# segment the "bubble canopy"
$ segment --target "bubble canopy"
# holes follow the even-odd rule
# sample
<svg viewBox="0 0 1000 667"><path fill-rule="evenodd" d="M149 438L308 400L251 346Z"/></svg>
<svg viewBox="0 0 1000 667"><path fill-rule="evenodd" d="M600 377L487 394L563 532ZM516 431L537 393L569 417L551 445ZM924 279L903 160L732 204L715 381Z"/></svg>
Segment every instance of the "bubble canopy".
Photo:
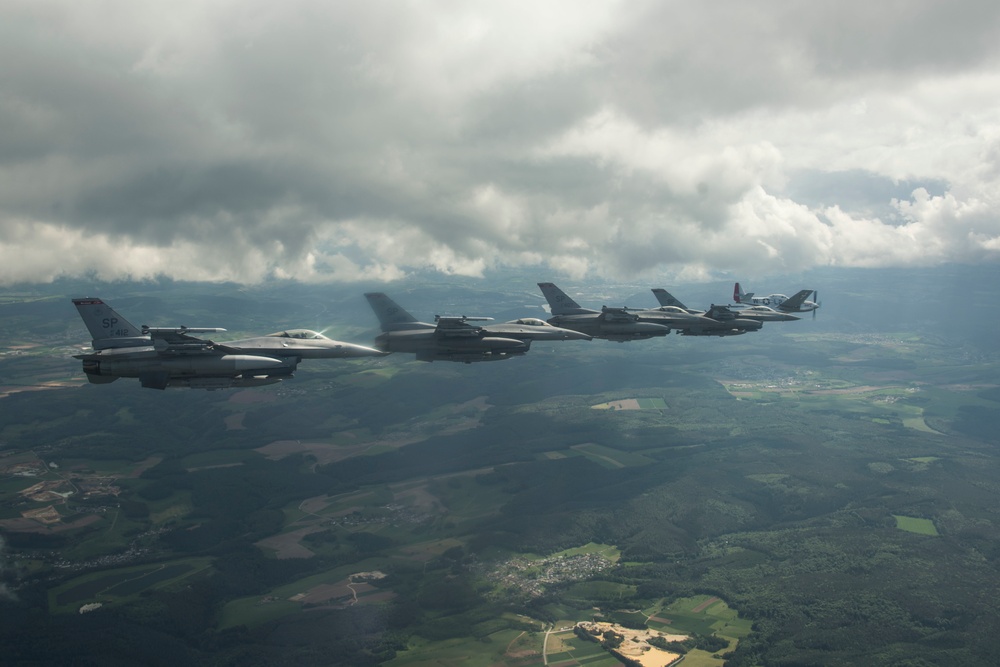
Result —
<svg viewBox="0 0 1000 667"><path fill-rule="evenodd" d="M329 340L327 337L320 333L312 330L304 329L292 329L268 334L269 337L291 338L309 340Z"/></svg>
<svg viewBox="0 0 1000 667"><path fill-rule="evenodd" d="M551 327L552 325L547 322L538 318L520 318L522 319L513 320L508 323L512 324L516 324L534 326L542 326Z"/></svg>

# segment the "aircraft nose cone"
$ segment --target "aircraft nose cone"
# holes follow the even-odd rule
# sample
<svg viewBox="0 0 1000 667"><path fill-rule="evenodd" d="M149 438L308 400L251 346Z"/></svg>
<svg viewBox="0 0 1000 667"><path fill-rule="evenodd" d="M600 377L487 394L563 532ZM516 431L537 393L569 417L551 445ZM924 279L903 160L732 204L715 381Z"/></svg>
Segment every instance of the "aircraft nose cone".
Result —
<svg viewBox="0 0 1000 667"><path fill-rule="evenodd" d="M355 344L345 343L339 343L337 349L341 351L345 357L384 356L390 353L389 352L373 348Z"/></svg>
<svg viewBox="0 0 1000 667"><path fill-rule="evenodd" d="M575 331L566 329L563 335L563 340L592 340L592 336L585 333Z"/></svg>

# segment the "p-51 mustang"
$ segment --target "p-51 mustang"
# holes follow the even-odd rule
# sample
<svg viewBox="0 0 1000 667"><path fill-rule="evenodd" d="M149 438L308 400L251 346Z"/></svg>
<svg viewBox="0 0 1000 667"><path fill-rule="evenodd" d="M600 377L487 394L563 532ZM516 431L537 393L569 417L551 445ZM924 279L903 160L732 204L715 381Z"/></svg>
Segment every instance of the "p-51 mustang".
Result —
<svg viewBox="0 0 1000 667"><path fill-rule="evenodd" d="M123 377L138 378L143 387L158 389L181 387L212 389L259 386L276 383L291 376L302 359L347 358L385 355L380 350L333 340L317 332L305 329L293 329L258 337L219 343L192 335L225 332L220 328L160 327L135 326L98 298L78 298L73 301L92 336L94 352L74 356L83 361L83 369L91 383L106 384Z"/></svg>
<svg viewBox="0 0 1000 667"><path fill-rule="evenodd" d="M790 297L780 294L772 294L765 296L757 296L753 293L745 293L737 281L734 286L733 300L738 307L766 306L785 313L815 312L819 308L818 297L815 290L801 290ZM811 294L815 295L816 301L806 300Z"/></svg>

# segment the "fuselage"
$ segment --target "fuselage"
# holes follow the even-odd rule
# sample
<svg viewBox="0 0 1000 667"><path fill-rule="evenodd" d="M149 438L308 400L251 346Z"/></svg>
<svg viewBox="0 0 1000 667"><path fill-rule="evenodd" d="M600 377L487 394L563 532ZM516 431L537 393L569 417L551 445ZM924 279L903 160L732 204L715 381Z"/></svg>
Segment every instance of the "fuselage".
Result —
<svg viewBox="0 0 1000 667"><path fill-rule="evenodd" d="M763 322L786 321L792 321L802 319L797 316L783 312L779 312L769 306L763 305L753 305L748 307L738 308L731 307L739 318L757 320Z"/></svg>
<svg viewBox="0 0 1000 667"><path fill-rule="evenodd" d="M590 340L592 336L574 329L557 326L538 318L523 318L503 323L489 324L482 327L492 335L498 335L528 341L582 340Z"/></svg>
<svg viewBox="0 0 1000 667"><path fill-rule="evenodd" d="M764 306L787 312L809 312L815 310L819 307L817 303L808 300L804 301L796 308L785 305L785 302L790 301L788 296L781 294L773 294L761 297L753 296L749 300L753 306Z"/></svg>
<svg viewBox="0 0 1000 667"><path fill-rule="evenodd" d="M221 343L226 347L252 353L264 354L277 357L295 357L303 359L351 358L369 356L379 356L384 353L374 348L330 339L315 331L304 329L293 329L262 336Z"/></svg>
<svg viewBox="0 0 1000 667"><path fill-rule="evenodd" d="M720 336L737 335L762 328L760 322L739 318L731 318L722 320L711 317L704 313L693 313L676 306L664 306L657 309L634 311L640 320L646 322L662 323L678 331L683 335L706 336Z"/></svg>
<svg viewBox="0 0 1000 667"><path fill-rule="evenodd" d="M375 346L379 349L388 352L416 353L421 360L490 361L526 353L532 341L574 340L587 339L591 337L577 331L556 327L536 318L526 318L509 322L477 326L461 326L441 328L427 323L414 322L380 334L376 337Z"/></svg>
<svg viewBox="0 0 1000 667"><path fill-rule="evenodd" d="M670 333L670 327L662 324L640 321L636 318L631 318L625 321L619 321L605 317L603 313L596 312L556 315L548 320L549 324L576 331L591 337L624 342L632 340L639 340L666 335Z"/></svg>
<svg viewBox="0 0 1000 667"><path fill-rule="evenodd" d="M465 355L474 353L489 354L522 354L527 352L530 344L514 338L488 335L481 332L474 335L452 336L443 336L433 329L411 329L384 332L376 337L375 344L377 348L386 352L423 353L446 355L451 353Z"/></svg>

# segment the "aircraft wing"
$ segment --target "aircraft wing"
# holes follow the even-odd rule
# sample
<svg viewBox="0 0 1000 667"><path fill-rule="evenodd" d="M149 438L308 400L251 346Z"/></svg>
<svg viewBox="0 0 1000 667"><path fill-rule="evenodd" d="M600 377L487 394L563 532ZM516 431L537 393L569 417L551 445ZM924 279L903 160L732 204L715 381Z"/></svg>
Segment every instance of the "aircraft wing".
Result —
<svg viewBox="0 0 1000 667"><path fill-rule="evenodd" d="M472 317L460 316L461 317L445 316L435 316L436 322L435 334L441 337L457 338L464 337L479 337L482 331L482 327L469 323L476 321L488 321L493 318Z"/></svg>
<svg viewBox="0 0 1000 667"><path fill-rule="evenodd" d="M809 295L813 293L813 290L801 290L780 304L780 309L791 310L799 310Z"/></svg>
<svg viewBox="0 0 1000 667"><path fill-rule="evenodd" d="M239 352L223 345L217 344L210 340L194 337L191 333L212 333L225 331L225 329L217 328L160 327L153 327L143 326L142 331L144 335L149 335L154 348L158 353L171 355L180 354L221 354Z"/></svg>

